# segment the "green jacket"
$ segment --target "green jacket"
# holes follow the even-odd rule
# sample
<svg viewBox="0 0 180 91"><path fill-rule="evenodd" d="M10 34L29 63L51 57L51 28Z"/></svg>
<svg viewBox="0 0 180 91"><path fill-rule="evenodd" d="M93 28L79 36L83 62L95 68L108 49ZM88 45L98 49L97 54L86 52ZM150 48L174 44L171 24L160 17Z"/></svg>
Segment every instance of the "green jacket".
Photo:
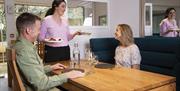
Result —
<svg viewBox="0 0 180 91"><path fill-rule="evenodd" d="M29 41L25 39L21 38L19 38L16 43L14 47L16 51L16 55L17 63L24 85L26 89L26 91L53 91L51 90L56 88L53 88L64 83L65 82L67 82L67 79L66 74L55 75L53 76L48 76L47 73L51 71L50 66L44 66L42 61L37 52L37 48Z"/></svg>

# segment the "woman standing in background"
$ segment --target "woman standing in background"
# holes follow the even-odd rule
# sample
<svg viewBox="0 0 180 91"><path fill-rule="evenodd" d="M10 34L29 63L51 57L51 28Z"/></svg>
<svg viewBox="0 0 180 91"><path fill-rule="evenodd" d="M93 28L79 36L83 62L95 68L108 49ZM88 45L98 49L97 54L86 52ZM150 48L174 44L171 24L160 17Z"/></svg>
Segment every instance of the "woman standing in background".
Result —
<svg viewBox="0 0 180 91"><path fill-rule="evenodd" d="M120 43L120 45L116 48L115 53L115 57L114 57L116 62L116 66L131 68L136 69L140 69L140 65L141 57L140 52L138 47L134 42L133 34L131 29L129 25L125 24L119 24L116 29L115 36L115 37Z"/></svg>
<svg viewBox="0 0 180 91"><path fill-rule="evenodd" d="M176 10L173 8L168 8L165 13L165 18L161 21L160 26L160 36L167 37L177 37L178 36L178 32L175 30L179 30L177 24L176 19L175 21L176 15Z"/></svg>
<svg viewBox="0 0 180 91"><path fill-rule="evenodd" d="M76 35L80 35L80 32L76 32L73 34L70 33L70 31L67 19L66 20L63 16L66 9L66 4L65 0L54 0L52 4L52 8L49 10L48 11L45 18L44 19L42 23L41 29L39 37L39 40L45 42L45 56L44 58L45 62L57 61L64 60L69 60L70 58L70 54L69 41L75 37ZM49 42L47 40L51 41L52 40L57 42ZM59 42L57 41L62 41L63 42Z"/></svg>

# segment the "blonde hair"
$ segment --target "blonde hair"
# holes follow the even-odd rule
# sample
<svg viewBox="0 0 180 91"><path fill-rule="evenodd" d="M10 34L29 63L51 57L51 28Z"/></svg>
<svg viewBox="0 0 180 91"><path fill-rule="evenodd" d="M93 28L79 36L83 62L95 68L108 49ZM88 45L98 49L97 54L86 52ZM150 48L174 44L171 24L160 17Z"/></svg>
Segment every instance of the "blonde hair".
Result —
<svg viewBox="0 0 180 91"><path fill-rule="evenodd" d="M134 40L132 30L130 26L126 24L118 24L116 30L120 31L121 32L121 36L117 39L120 41L121 45L126 46L126 47L132 44L134 44Z"/></svg>

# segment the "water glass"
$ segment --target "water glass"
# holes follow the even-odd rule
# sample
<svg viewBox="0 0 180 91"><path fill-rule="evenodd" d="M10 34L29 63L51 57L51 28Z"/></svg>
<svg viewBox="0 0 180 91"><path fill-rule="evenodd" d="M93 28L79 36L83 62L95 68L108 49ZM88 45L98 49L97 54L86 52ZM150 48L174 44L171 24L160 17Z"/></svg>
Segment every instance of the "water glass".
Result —
<svg viewBox="0 0 180 91"><path fill-rule="evenodd" d="M71 60L70 63L70 67L71 69L80 68L80 64L76 61L75 60Z"/></svg>
<svg viewBox="0 0 180 91"><path fill-rule="evenodd" d="M71 59L70 64L70 69L74 69L75 68L75 64Z"/></svg>
<svg viewBox="0 0 180 91"><path fill-rule="evenodd" d="M90 48L85 48L85 53L84 51L85 55L85 59L88 60L90 56L91 50L90 52Z"/></svg>

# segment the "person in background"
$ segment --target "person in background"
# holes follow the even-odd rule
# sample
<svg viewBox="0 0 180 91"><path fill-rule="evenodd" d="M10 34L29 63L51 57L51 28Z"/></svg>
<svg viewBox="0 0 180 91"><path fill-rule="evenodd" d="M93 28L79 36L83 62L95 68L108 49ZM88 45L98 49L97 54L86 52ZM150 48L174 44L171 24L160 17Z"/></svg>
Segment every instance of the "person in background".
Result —
<svg viewBox="0 0 180 91"><path fill-rule="evenodd" d="M131 29L129 25L125 24L121 24L117 25L117 26L115 34L115 39L117 39L120 43L120 45L116 48L115 53L115 57L114 57L116 62L116 66L120 67L124 67L136 69L140 69L140 65L141 57L140 52L138 47L134 42L133 34Z"/></svg>
<svg viewBox="0 0 180 91"><path fill-rule="evenodd" d="M176 10L173 8L168 8L165 12L165 18L161 21L160 26L160 36L167 37L177 37L178 36L178 32L175 30L179 30L177 24L176 19L175 21L176 15Z"/></svg>
<svg viewBox="0 0 180 91"><path fill-rule="evenodd" d="M17 66L18 66L22 80L26 89L26 91L60 91L56 88L55 87L60 85L67 81L68 78L75 78L84 76L84 73L83 73L79 71L72 71L65 73L57 75L51 76L46 75L53 70L58 70L66 68L65 66L59 63L58 63L54 65L50 65L44 66L42 61L37 52L37 49L35 45L33 44L36 40L40 31L41 21L41 19L37 16L30 13L22 13L21 15L17 17L16 21L16 25L19 35L19 37L14 47L14 48L16 51Z"/></svg>
<svg viewBox="0 0 180 91"><path fill-rule="evenodd" d="M70 50L68 42L72 39L77 35L78 35L82 34L78 31L73 34L70 33L70 31L67 19L66 20L63 16L66 9L66 4L65 0L54 0L52 4L52 8L47 11L46 16L43 21L39 37L39 41L41 41L45 42L45 54L44 61L47 62L57 61L64 60L69 60L70 58ZM49 40L55 40L57 41L62 40L62 42L52 43L53 42L49 42L45 41L48 39Z"/></svg>

